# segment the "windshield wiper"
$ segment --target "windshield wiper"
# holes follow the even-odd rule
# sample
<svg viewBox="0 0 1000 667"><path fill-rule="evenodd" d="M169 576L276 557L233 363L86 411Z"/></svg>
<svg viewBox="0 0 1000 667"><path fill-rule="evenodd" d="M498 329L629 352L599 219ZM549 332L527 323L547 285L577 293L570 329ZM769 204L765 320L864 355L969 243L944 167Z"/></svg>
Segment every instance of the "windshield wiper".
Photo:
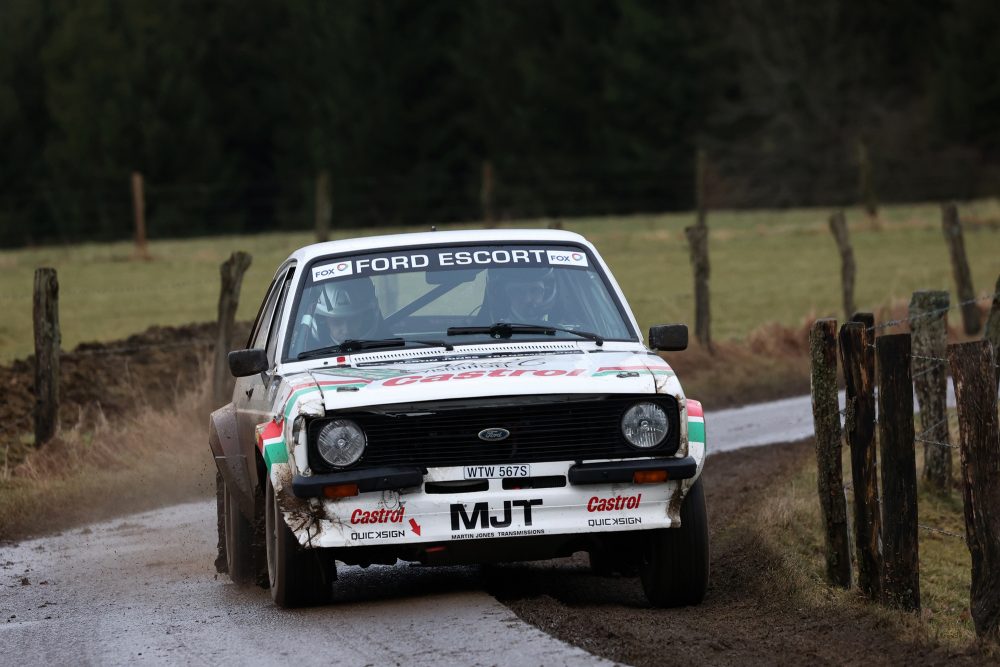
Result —
<svg viewBox="0 0 1000 667"><path fill-rule="evenodd" d="M600 335L590 332L558 327L547 325L525 324L500 322L487 326L453 327L447 328L447 335L452 336L482 334L487 334L496 339L511 338L513 334L533 334L554 335L557 331L571 334L593 341L599 346L603 346L604 340Z"/></svg>
<svg viewBox="0 0 1000 667"><path fill-rule="evenodd" d="M439 341L418 340L399 338L391 338L389 339L366 340L358 339L348 339L337 345L333 345L306 351L297 355L296 359L301 360L325 356L337 352L345 353L363 350L398 347L403 347L411 343L434 347L444 347L448 352L454 349L450 343Z"/></svg>

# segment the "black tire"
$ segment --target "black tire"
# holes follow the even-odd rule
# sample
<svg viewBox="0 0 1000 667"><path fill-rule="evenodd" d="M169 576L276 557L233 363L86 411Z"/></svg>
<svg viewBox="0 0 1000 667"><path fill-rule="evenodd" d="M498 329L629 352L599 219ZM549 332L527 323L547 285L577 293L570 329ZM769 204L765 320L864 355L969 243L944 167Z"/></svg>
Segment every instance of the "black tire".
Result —
<svg viewBox="0 0 1000 667"><path fill-rule="evenodd" d="M649 602L656 607L675 607L699 604L704 599L709 577L709 541L707 511L702 482L700 478L691 488L681 508L681 527L649 531L646 536L642 560L639 569L644 592Z"/></svg>
<svg viewBox="0 0 1000 667"><path fill-rule="evenodd" d="M217 525L218 540L217 543L217 554L214 564L217 572L221 574L228 574L228 566L226 554L225 507L225 485L221 474L217 469L216 474Z"/></svg>
<svg viewBox="0 0 1000 667"><path fill-rule="evenodd" d="M227 570L232 580L239 585L251 585L257 583L263 564L255 533L254 521L247 519L240 510L236 499L231 488L223 482L224 550Z"/></svg>
<svg viewBox="0 0 1000 667"><path fill-rule="evenodd" d="M610 577L617 574L626 577L635 577L638 573L638 559L635 555L637 543L633 533L617 533L606 536L601 547L596 547L589 552L589 560L592 573L599 577Z"/></svg>
<svg viewBox="0 0 1000 667"><path fill-rule="evenodd" d="M336 574L335 563L326 550L316 548L308 549L301 547L285 520L276 500L271 480L268 475L265 494L265 528L268 578L272 599L279 607L288 608L326 604L332 599L332 587Z"/></svg>
<svg viewBox="0 0 1000 667"><path fill-rule="evenodd" d="M589 552L589 562L591 571L595 576L602 577L609 577L613 575L615 570L613 559L606 549L602 548L596 548Z"/></svg>

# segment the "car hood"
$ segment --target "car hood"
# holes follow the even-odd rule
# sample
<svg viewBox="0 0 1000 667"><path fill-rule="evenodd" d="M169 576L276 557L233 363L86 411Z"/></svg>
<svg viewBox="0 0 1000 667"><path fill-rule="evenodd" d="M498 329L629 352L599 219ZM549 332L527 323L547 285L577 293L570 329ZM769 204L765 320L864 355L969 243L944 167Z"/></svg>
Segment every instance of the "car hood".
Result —
<svg viewBox="0 0 1000 667"><path fill-rule="evenodd" d="M405 359L398 353L367 354L350 357L349 363L292 374L285 377L275 405L278 418L288 418L299 412L317 416L323 411L387 404L497 396L562 394L625 393L642 394L665 393L683 399L682 389L669 365L657 355L643 351L597 351L576 345L497 347L486 350L460 348L454 353Z"/></svg>

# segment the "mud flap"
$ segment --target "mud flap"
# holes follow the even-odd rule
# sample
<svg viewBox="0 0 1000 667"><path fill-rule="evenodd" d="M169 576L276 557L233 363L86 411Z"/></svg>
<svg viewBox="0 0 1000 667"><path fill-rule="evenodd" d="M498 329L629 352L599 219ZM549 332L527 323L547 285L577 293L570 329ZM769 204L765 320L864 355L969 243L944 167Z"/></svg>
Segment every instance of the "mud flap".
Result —
<svg viewBox="0 0 1000 667"><path fill-rule="evenodd" d="M227 486L238 491L235 495L242 514L250 520L254 519L256 511L253 492L249 485L250 473L246 456L240 455L233 455L229 456L215 456L216 467L222 475Z"/></svg>

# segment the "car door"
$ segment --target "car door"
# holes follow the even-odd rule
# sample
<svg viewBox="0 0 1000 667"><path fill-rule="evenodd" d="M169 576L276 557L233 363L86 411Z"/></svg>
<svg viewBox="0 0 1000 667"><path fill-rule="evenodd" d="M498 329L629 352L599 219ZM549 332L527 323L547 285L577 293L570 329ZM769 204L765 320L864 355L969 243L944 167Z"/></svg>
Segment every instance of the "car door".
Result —
<svg viewBox="0 0 1000 667"><path fill-rule="evenodd" d="M289 266L280 272L272 284L252 331L248 346L252 349L264 349L268 355L269 369L259 374L237 379L233 402L236 410L241 449L249 457L256 446L256 426L270 419L272 411L271 401L280 379L276 372L277 341L282 310L294 273L294 266ZM253 466L249 466L250 478L256 480L256 472Z"/></svg>

